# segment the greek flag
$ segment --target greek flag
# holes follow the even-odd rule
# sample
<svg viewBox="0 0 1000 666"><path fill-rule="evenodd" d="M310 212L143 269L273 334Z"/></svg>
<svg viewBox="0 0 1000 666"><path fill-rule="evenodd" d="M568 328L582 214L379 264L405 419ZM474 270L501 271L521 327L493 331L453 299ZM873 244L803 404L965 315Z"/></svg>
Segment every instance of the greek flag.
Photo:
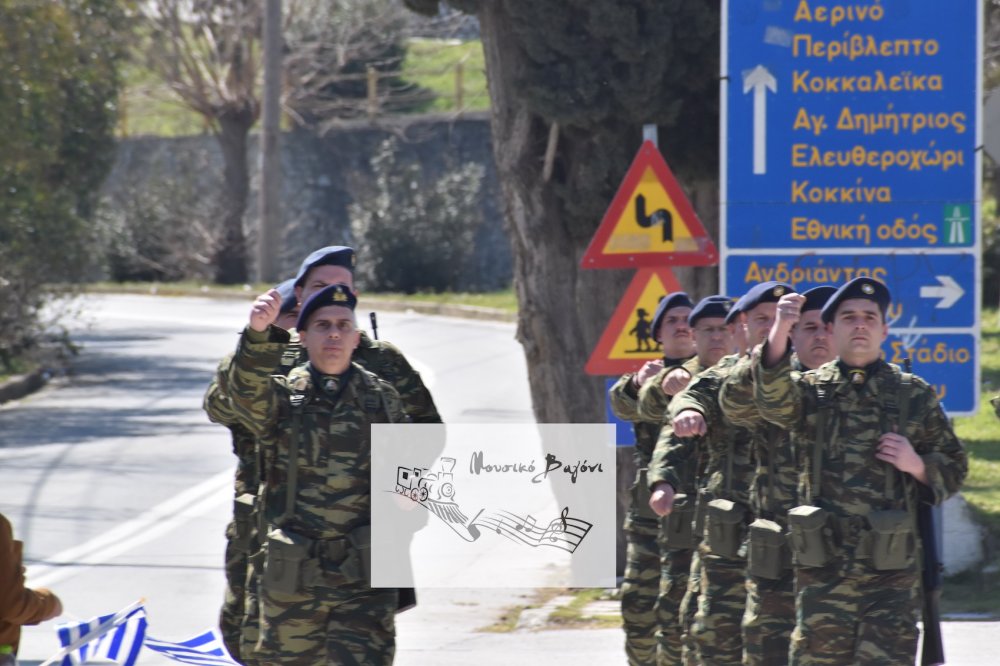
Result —
<svg viewBox="0 0 1000 666"><path fill-rule="evenodd" d="M123 666L134 666L144 641L147 624L145 610L140 600L116 613L97 617L84 622L57 625L57 633L62 649L59 653L41 665L46 666L57 663L63 666L72 666L96 659L110 660Z"/></svg>
<svg viewBox="0 0 1000 666"><path fill-rule="evenodd" d="M184 663L209 666L220 665L230 666L239 664L229 657L216 630L209 630L199 635L187 640L176 643L164 641L147 636L145 640L146 647L162 654L170 659Z"/></svg>

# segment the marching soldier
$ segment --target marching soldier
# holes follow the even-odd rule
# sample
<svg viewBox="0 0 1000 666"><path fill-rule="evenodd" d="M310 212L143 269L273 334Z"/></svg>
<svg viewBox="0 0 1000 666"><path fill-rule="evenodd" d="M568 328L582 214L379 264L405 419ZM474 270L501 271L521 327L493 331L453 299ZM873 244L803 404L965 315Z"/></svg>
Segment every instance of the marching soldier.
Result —
<svg viewBox="0 0 1000 666"><path fill-rule="evenodd" d="M398 395L392 386L350 360L361 339L354 315L356 299L347 284L334 284L320 290L303 303L296 328L310 359L284 376L272 376L284 349L272 340L281 298L275 289L256 299L229 372L230 398L238 420L257 437L263 468L259 515L263 559L260 583L260 636L252 657L260 663L311 666L318 663L357 664L391 664L395 650L394 617L398 599L396 589L371 589L369 571L371 489L370 484L371 424L405 421Z"/></svg>
<svg viewBox="0 0 1000 666"><path fill-rule="evenodd" d="M653 423L642 422L637 407L638 391L648 383L658 371L669 372L680 367L693 354L692 339L688 318L693 303L685 292L674 292L660 300L651 324L656 339L662 345L664 358L648 362L636 373L624 374L609 391L612 409L617 417L632 422L636 440L635 457L638 470L636 480L632 487L632 499L624 527L627 541L627 563L621 591L622 616L626 637L626 652L631 666L651 665L656 663L657 642L654 634L659 632L654 608L659 588L659 549L657 545L659 519L649 508L646 472L659 427L659 420Z"/></svg>
<svg viewBox="0 0 1000 666"><path fill-rule="evenodd" d="M744 665L765 666L787 662L791 634L795 624L795 604L790 552L787 545L787 512L797 504L798 467L788 432L763 420L754 405L751 357L745 357L734 369L722 386L720 402L724 415L735 423L753 430L753 457L757 466L750 490L750 505L755 520L748 529L748 552L747 601L742 627L744 647ZM790 361L794 373L816 368L834 358L831 341L821 317L821 309L837 288L822 285L802 293L801 318L790 333L794 353Z"/></svg>
<svg viewBox="0 0 1000 666"><path fill-rule="evenodd" d="M699 501L705 505L704 539L698 546L698 557L692 562L692 577L700 575L698 607L690 632L701 662L715 664L741 664L743 650L741 626L746 600L746 566L744 541L749 515L749 488L755 469L751 456L752 432L725 419L719 404L719 392L723 382L741 358L738 353L724 357L713 367L695 378L689 386L672 400L669 409L673 432L650 475L651 505L660 516L670 514L678 485L678 469L691 462L698 449L708 455ZM746 324L748 341L754 345L763 340L770 329L779 297L792 290L787 284L768 282L757 285L741 298L742 311L737 320Z"/></svg>
<svg viewBox="0 0 1000 666"><path fill-rule="evenodd" d="M916 588L920 574L920 549L915 527L917 502L937 504L958 491L967 473L967 457L931 387L925 381L881 360L881 346L888 334L886 312L890 302L890 291L879 281L862 276L842 285L820 311L832 338L837 360L805 373L791 373L788 334L801 317L802 297L794 294L783 298L766 345L754 354L755 396L762 417L791 432L794 444L803 454L799 488L800 504L787 514L795 567L796 626L791 639L790 663L804 664L913 663L918 642Z"/></svg>
<svg viewBox="0 0 1000 666"><path fill-rule="evenodd" d="M670 666L694 659L696 649L687 633L693 618L697 595L688 593L692 559L699 539L693 525L693 510L697 492L697 482L704 472L704 457L695 453L690 464L680 467L676 480L678 491L691 500L666 517L662 519L660 539L660 570L659 591L656 601L656 611L659 628L657 634L657 663L661 666ZM688 324L694 332L696 356L683 363L688 378L696 376L711 367L732 350L733 338L733 327L725 323L725 318L732 306L732 300L723 296L710 296L699 302L689 315ZM658 442L668 442L673 429L668 420L659 432L654 459L650 465L653 470L661 469L661 463L655 459L655 455L663 455L665 450ZM666 378L661 383L653 380L640 391L640 401L651 387L653 393L674 394ZM660 416L661 422L665 416L666 404Z"/></svg>

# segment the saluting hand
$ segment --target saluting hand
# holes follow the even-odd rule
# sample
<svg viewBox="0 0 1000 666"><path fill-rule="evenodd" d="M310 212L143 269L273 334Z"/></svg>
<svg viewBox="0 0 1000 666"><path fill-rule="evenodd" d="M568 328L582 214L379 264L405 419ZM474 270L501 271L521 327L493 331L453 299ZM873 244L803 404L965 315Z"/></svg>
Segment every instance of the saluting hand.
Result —
<svg viewBox="0 0 1000 666"><path fill-rule="evenodd" d="M282 301L280 294L276 289L272 289L267 292L257 297L253 304L250 315L249 322L250 328L258 332L263 332L267 330L270 325L276 321L279 314Z"/></svg>

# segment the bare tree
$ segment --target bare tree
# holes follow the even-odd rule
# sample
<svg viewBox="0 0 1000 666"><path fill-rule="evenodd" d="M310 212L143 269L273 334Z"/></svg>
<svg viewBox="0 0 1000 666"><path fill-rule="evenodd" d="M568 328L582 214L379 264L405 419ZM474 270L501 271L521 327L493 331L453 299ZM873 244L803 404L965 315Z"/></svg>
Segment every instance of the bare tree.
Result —
<svg viewBox="0 0 1000 666"><path fill-rule="evenodd" d="M259 96L261 3L257 0L150 0L139 5L149 31L144 51L149 67L161 77L185 105L202 116L219 141L224 160L224 190L222 200L222 229L214 250L215 278L222 283L237 283L247 280L247 247L242 218L247 204L249 185L246 137L261 113Z"/></svg>

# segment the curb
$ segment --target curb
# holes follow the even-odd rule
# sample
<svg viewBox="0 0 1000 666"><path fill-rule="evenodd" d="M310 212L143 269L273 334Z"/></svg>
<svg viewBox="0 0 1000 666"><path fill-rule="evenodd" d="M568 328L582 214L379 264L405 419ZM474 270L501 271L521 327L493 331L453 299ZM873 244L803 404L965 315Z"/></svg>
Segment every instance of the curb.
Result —
<svg viewBox="0 0 1000 666"><path fill-rule="evenodd" d="M517 321L517 313L490 307L440 303L403 301L391 299L383 299L375 295L362 294L359 304L363 310L379 308L389 311L401 312L412 311L422 314L444 316L489 321L496 321L512 323ZM130 288L126 287L113 289L86 287L83 291L88 294L134 294L169 297L176 296L223 298L252 301L256 294L249 290L242 293L225 290L214 290L208 287L197 290L174 289L169 284L154 287Z"/></svg>
<svg viewBox="0 0 1000 666"><path fill-rule="evenodd" d="M47 382L51 374L45 368L39 368L31 372L23 375L15 375L0 383L0 404L19 399L43 387Z"/></svg>

